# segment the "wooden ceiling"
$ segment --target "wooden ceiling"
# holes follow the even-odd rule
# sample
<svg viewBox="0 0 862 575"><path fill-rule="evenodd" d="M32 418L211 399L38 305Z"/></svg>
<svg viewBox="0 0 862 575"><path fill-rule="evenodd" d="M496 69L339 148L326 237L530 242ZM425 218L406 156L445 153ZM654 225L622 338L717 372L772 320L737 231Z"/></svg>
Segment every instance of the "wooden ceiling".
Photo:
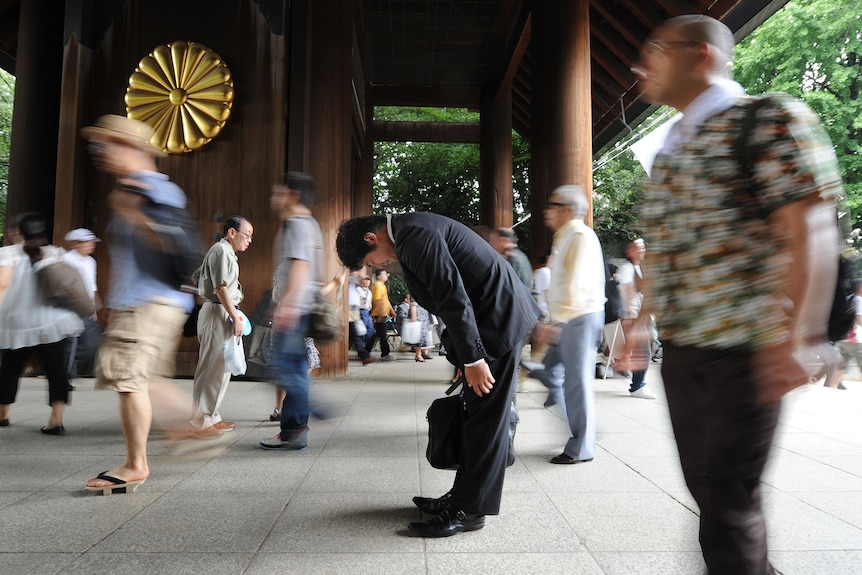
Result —
<svg viewBox="0 0 862 575"><path fill-rule="evenodd" d="M529 141L531 130L531 8L534 2L551 0L352 0L354 4L357 37L366 79L374 85L375 103L381 105L416 105L478 108L480 90L499 90L511 84L513 99L513 127ZM740 38L785 4L788 0L590 0L593 149L594 154L616 141L650 112L650 107L638 99L637 82L630 70L641 44L653 28L669 17L689 13L706 13L723 20ZM17 49L20 0L0 0L0 67L13 71ZM256 0L263 10L272 10L275 0Z"/></svg>
<svg viewBox="0 0 862 575"><path fill-rule="evenodd" d="M532 55L531 44L531 10L533 3L546 0L357 0L357 28L367 78L375 87L375 102L382 105L461 106L478 108L480 88L495 90L512 84L513 127L526 139L530 140L532 111L531 94ZM788 0L590 0L593 149L595 154L615 142L651 113L652 108L640 100L636 79L630 70L644 40L657 25L674 15L704 13L725 21L739 39L784 5Z"/></svg>

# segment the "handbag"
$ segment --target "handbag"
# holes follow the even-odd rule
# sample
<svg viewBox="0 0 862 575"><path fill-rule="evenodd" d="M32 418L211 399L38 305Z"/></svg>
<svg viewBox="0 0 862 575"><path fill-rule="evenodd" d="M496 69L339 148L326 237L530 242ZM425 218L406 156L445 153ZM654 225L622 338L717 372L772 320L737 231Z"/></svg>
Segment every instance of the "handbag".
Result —
<svg viewBox="0 0 862 575"><path fill-rule="evenodd" d="M316 290L311 311L310 332L307 336L314 339L317 344L327 344L332 342L339 338L342 334L342 321L341 314L337 312L335 306L322 294L320 290Z"/></svg>
<svg viewBox="0 0 862 575"><path fill-rule="evenodd" d="M467 380L462 376L446 390L446 397L435 399L428 410L426 416L429 427L428 445L426 449L426 458L431 466L438 469L455 469L459 468L463 447L463 424L466 413L463 386ZM514 439L519 418L518 411L513 400L510 405L509 432L509 446L507 456L507 467L513 465L515 460ZM462 387L461 391L456 395L451 395L458 387Z"/></svg>
<svg viewBox="0 0 862 575"><path fill-rule="evenodd" d="M230 371L232 375L238 376L245 374L247 367L244 351L242 336L232 336L225 342L224 349L224 353L225 371Z"/></svg>
<svg viewBox="0 0 862 575"><path fill-rule="evenodd" d="M421 343L422 338L421 329L422 323L418 321L403 320L401 327L401 339L404 344L416 345Z"/></svg>
<svg viewBox="0 0 862 575"><path fill-rule="evenodd" d="M63 261L58 261L37 268L37 278L43 294L48 304L72 311L81 318L90 316L95 313L95 305L78 270Z"/></svg>

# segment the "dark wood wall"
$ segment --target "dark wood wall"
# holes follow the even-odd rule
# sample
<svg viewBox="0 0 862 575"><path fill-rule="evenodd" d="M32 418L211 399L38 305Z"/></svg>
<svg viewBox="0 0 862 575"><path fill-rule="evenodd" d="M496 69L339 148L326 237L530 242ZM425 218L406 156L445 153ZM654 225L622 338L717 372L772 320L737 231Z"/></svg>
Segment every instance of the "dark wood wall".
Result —
<svg viewBox="0 0 862 575"><path fill-rule="evenodd" d="M249 249L240 255L241 281L245 295L244 310L249 314L271 284L272 265L271 248L278 222L269 207L270 188L285 170L285 63L284 36L274 33L257 3L250 0L212 0L204 5L173 0L129 0L94 50L90 90L92 96L81 121L86 125L105 113L125 114L124 96L129 78L140 60L158 46L179 40L199 42L216 51L231 71L234 83L235 98L230 117L220 134L200 150L160 159L160 168L187 193L192 214L197 217L203 241L208 244L217 238L224 225L217 220L239 213L249 219L255 227L254 240ZM84 206L83 222L69 221L69 228L85 224L101 235L107 218L105 199L111 187L111 179L87 166L82 189L74 189L76 206ZM197 341L188 338L183 342L178 360L178 375L189 375L195 368ZM96 254L99 265L99 288L104 291L107 286L107 248L101 247ZM65 102L72 109L75 102Z"/></svg>

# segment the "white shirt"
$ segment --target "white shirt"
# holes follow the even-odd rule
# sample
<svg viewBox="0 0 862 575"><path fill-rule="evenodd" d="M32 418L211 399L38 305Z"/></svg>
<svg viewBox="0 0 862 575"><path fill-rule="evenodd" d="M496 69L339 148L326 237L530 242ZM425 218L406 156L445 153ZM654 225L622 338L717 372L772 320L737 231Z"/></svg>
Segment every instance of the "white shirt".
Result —
<svg viewBox="0 0 862 575"><path fill-rule="evenodd" d="M622 289L621 293L624 299L624 304L627 318L637 318L641 309L643 295L637 289L635 278L636 274L642 281L643 277L642 270L640 265L635 266L632 262L627 261L617 268L616 274L616 278L621 287L630 285L633 296L632 301L629 301L629 293L628 289Z"/></svg>
<svg viewBox="0 0 862 575"><path fill-rule="evenodd" d="M95 294L97 290L96 280L97 266L95 259L90 256L84 256L75 250L69 250L63 256L63 260L70 265L78 270L90 295L91 299L95 299Z"/></svg>
<svg viewBox="0 0 862 575"><path fill-rule="evenodd" d="M704 121L718 113L726 110L736 103L740 97L745 95L745 91L740 84L731 80L721 80L700 93L686 108L682 118L672 126L661 150L661 154L672 154L684 143L691 139L697 132Z"/></svg>
<svg viewBox="0 0 862 575"><path fill-rule="evenodd" d="M544 315L548 315L547 291L550 287L551 277L551 272L549 267L545 266L534 271L534 289L536 296L536 301Z"/></svg>
<svg viewBox="0 0 862 575"><path fill-rule="evenodd" d="M548 296L548 304L551 320L557 322L566 322L586 314L604 311L605 297L605 282L604 261L600 243L594 231L586 225L582 219L572 219L555 232L551 264L551 284Z"/></svg>

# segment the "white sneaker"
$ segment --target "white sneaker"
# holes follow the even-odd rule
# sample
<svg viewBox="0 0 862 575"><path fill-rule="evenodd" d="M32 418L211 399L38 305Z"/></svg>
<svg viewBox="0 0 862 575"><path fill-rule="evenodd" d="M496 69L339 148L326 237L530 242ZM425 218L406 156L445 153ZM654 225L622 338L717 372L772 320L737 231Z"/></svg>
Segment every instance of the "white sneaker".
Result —
<svg viewBox="0 0 862 575"><path fill-rule="evenodd" d="M645 399L656 399L657 396L647 389L646 386L644 386L630 393L630 396Z"/></svg>

